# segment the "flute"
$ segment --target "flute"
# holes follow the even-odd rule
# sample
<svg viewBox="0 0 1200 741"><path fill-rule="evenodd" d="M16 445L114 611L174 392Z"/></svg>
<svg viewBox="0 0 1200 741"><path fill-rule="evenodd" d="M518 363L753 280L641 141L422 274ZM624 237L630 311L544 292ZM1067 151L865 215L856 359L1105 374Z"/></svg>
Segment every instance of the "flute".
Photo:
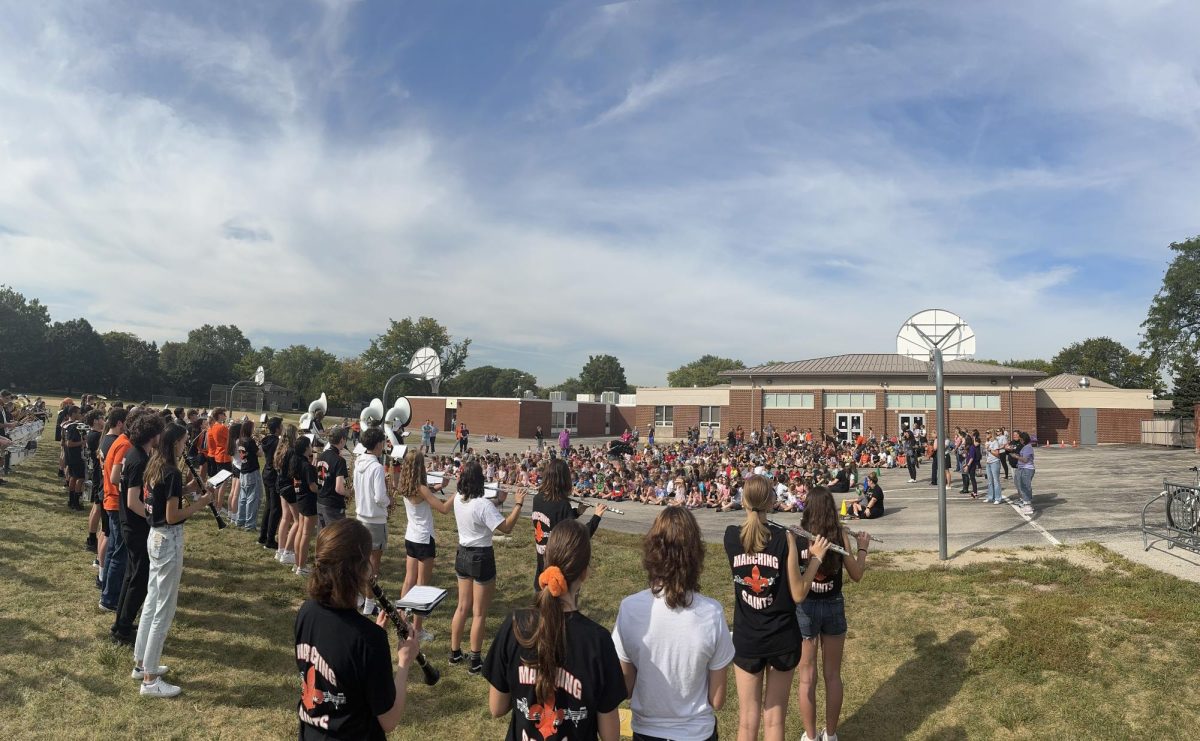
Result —
<svg viewBox="0 0 1200 741"><path fill-rule="evenodd" d="M805 538L810 541L815 540L816 536L799 526L789 526L781 524L771 520L767 520L767 525L780 529L789 530L795 534ZM842 547L831 542L828 549L849 557L848 551Z"/></svg>
<svg viewBox="0 0 1200 741"><path fill-rule="evenodd" d="M624 515L626 512L606 504L606 511L618 515ZM581 505L585 507L594 506L594 505L570 496L569 501Z"/></svg>
<svg viewBox="0 0 1200 741"><path fill-rule="evenodd" d="M219 530L223 530L227 527L227 523L223 519L216 508L214 503L210 501L208 505L216 521ZM199 485L204 486L203 480L199 475L195 468L185 455L181 457L191 473L194 479Z"/></svg>
<svg viewBox="0 0 1200 741"><path fill-rule="evenodd" d="M397 631L401 642L407 641L409 633L409 628L407 623L399 613L378 584L377 578L373 576L369 582L376 601L380 608L390 619ZM423 652L418 651L416 662L419 666L423 674L423 681L430 686L434 685L440 680L440 672L428 662Z"/></svg>

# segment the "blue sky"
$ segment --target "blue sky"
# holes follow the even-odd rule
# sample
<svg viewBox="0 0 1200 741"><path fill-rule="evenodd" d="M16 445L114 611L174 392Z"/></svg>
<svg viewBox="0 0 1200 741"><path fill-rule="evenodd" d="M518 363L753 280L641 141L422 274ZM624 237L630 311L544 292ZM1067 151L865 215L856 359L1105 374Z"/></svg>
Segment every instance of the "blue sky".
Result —
<svg viewBox="0 0 1200 741"><path fill-rule="evenodd" d="M549 385L575 373L590 353L616 353L636 384L662 383L667 371L708 351L753 362L894 349L894 333L906 316L929 306L955 310L972 323L981 357L1048 357L1072 341L1103 334L1136 346L1139 326L1169 258L1168 244L1200 233L1200 52L1190 35L1200 24L1200 5L1180 2L826 3L264 2L84 2L6 3L0 24L0 281L49 303L55 320L84 316L100 329L127 329L162 342L203 323L237 323L258 344L316 343L338 354L355 354L393 318L431 314L474 343L470 363L520 367Z"/></svg>

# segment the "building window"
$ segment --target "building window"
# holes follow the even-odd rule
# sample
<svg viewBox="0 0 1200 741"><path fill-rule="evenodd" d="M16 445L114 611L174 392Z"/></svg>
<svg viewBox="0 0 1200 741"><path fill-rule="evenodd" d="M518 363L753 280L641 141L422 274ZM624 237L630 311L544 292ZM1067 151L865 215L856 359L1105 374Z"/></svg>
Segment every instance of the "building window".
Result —
<svg viewBox="0 0 1200 741"><path fill-rule="evenodd" d="M825 393L824 398L824 408L829 409L875 409L876 399L874 393Z"/></svg>
<svg viewBox="0 0 1200 741"><path fill-rule="evenodd" d="M556 411L552 413L552 429L558 429L567 428L573 430L577 429L577 412L570 412Z"/></svg>
<svg viewBox="0 0 1200 741"><path fill-rule="evenodd" d="M700 416L700 427L720 427L720 406L703 406L699 408Z"/></svg>
<svg viewBox="0 0 1200 741"><path fill-rule="evenodd" d="M810 393L764 393L763 398L763 407L767 409L814 409L814 394Z"/></svg>
<svg viewBox="0 0 1200 741"><path fill-rule="evenodd" d="M673 406L656 406L654 424L661 427L673 426Z"/></svg>
<svg viewBox="0 0 1200 741"><path fill-rule="evenodd" d="M910 393L889 393L886 398L889 409L934 409L936 406L936 394Z"/></svg>
<svg viewBox="0 0 1200 741"><path fill-rule="evenodd" d="M956 394L952 393L949 397L949 402L950 409L971 410L1000 410L1000 394Z"/></svg>

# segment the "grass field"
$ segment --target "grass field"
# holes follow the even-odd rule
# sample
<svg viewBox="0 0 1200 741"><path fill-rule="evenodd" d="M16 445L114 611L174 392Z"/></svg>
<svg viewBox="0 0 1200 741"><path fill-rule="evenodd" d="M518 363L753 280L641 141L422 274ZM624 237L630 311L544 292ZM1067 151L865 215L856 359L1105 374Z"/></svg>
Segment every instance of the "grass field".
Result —
<svg viewBox="0 0 1200 741"><path fill-rule="evenodd" d="M864 582L846 588L850 631L844 671L847 691L840 734L843 739L1090 738L1189 737L1200 721L1200 587L1132 564L1096 546L1050 551L988 552L956 568L927 567L928 553L874 554ZM271 559L250 534L229 530L219 535L207 514L189 523L179 610L162 658L185 694L171 700L142 700L130 675L131 652L106 640L112 616L98 610L90 555L83 550L85 516L67 510L54 466L55 446L48 431L39 457L16 469L0 492L0 584L0 734L9 738L294 739L298 687L290 629L303 592L301 581ZM427 625L438 636L426 651L442 668L442 682L433 688L411 683L407 716L393 738L501 738L507 721L488 718L485 681L445 662L452 596ZM583 611L610 626L621 597L643 588L638 539L602 530L596 536L592 581L584 587ZM495 629L505 611L527 600L533 562L530 531L521 526L511 540L497 545L500 585L488 627ZM731 605L728 567L718 545L710 546L703 591ZM382 580L394 595L403 579L403 513L392 524L392 545L384 559ZM437 516L441 553L434 583L453 586L453 518ZM729 702L720 715L720 736L736 738L737 700L730 676ZM801 734L794 698L789 713L789 739Z"/></svg>

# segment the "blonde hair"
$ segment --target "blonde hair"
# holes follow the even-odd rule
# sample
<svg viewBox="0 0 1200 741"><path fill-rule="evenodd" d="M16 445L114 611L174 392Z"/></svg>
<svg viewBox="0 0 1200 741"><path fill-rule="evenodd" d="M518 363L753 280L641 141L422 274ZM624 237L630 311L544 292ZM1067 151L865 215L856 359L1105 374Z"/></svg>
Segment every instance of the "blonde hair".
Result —
<svg viewBox="0 0 1200 741"><path fill-rule="evenodd" d="M758 518L758 513L767 511L775 492L767 479L759 475L754 475L745 480L742 500L746 515L745 521L741 527L740 534L741 543L745 552L754 553L762 551L770 537L768 526Z"/></svg>
<svg viewBox="0 0 1200 741"><path fill-rule="evenodd" d="M414 503L422 501L420 486L426 483L426 472L423 453L419 450L411 449L405 455L400 466L398 489L399 493Z"/></svg>

